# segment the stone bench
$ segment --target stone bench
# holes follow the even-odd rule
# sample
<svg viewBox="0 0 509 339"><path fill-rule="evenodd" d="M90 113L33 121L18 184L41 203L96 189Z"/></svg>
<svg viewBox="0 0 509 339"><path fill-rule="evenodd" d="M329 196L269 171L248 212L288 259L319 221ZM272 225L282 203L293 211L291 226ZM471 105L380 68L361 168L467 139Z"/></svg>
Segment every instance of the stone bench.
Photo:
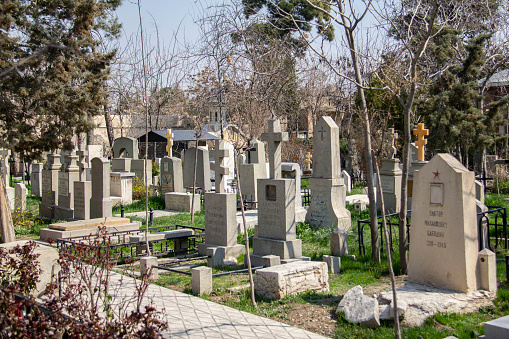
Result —
<svg viewBox="0 0 509 339"><path fill-rule="evenodd" d="M295 295L309 290L320 291L329 291L328 274L327 264L323 262L297 261L286 264L259 269L256 272L254 281L256 294L267 299L280 299L288 295Z"/></svg>

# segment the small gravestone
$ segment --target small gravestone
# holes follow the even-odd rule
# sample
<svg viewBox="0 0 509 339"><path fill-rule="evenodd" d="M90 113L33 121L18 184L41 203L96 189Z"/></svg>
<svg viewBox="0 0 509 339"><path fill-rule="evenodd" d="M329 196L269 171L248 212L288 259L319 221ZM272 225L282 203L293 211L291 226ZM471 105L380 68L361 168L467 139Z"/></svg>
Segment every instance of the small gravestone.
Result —
<svg viewBox="0 0 509 339"><path fill-rule="evenodd" d="M245 251L245 246L237 244L237 238L238 232L236 218L236 193L225 193L223 182L229 173L229 168L223 164L224 160L229 153L229 150L225 148L225 143L221 140L216 140L215 145L215 149L210 152L215 159L214 168L216 187L216 193L205 193L204 199L205 225L205 238L204 243L198 245L198 250L200 254L205 255L210 248L219 248L224 257L221 260L225 257L236 257Z"/></svg>
<svg viewBox="0 0 509 339"><path fill-rule="evenodd" d="M129 158L116 158L112 159L112 164L111 171L114 172L131 172L131 159Z"/></svg>
<svg viewBox="0 0 509 339"><path fill-rule="evenodd" d="M53 219L54 217L55 206L58 205L58 174L61 166L60 159L60 154L48 154L46 163L42 171L42 201L39 207L39 215L44 218Z"/></svg>
<svg viewBox="0 0 509 339"><path fill-rule="evenodd" d="M135 174L131 172L110 172L110 193L112 200L114 200L116 205L120 204L127 205L132 204L133 179L135 176Z"/></svg>
<svg viewBox="0 0 509 339"><path fill-rule="evenodd" d="M71 154L66 156L65 155L66 163L62 164L60 172L58 174L58 204L55 208L55 219L64 220L74 219L74 199L73 195L74 191L74 182L79 180L79 167L77 163L79 157Z"/></svg>
<svg viewBox="0 0 509 339"><path fill-rule="evenodd" d="M249 151L247 151L247 163L239 165L240 187L243 195L247 201L258 201L257 186L257 179L267 179L267 173L265 155L265 148L264 143L255 139L249 142Z"/></svg>
<svg viewBox="0 0 509 339"><path fill-rule="evenodd" d="M312 226L319 227L340 228L348 231L351 226L351 221L350 212L345 208L346 188L340 175L341 171L340 164L339 128L331 117L321 117L315 127L315 136L313 142L313 174L309 181L311 192L311 200L306 217L306 221Z"/></svg>
<svg viewBox="0 0 509 339"><path fill-rule="evenodd" d="M352 189L352 182L350 174L345 170L344 169L341 173L341 177L343 180L346 190L347 193L350 193Z"/></svg>
<svg viewBox="0 0 509 339"><path fill-rule="evenodd" d="M395 157L396 153L396 148L394 144L398 137L398 133L395 133L394 128L389 128L385 141L385 149L386 157L382 161L382 168L380 168L380 177L382 190L384 199L385 211L387 213L396 213L400 211L401 199L401 191L402 171L400 167L400 161ZM376 186L377 192L377 207L381 208L380 190Z"/></svg>
<svg viewBox="0 0 509 339"><path fill-rule="evenodd" d="M97 218L112 217L112 201L110 197L110 162L105 158L94 158L92 161L92 190L90 204L90 218Z"/></svg>
<svg viewBox="0 0 509 339"><path fill-rule="evenodd" d="M31 165L31 169L32 169L30 178L31 190L31 194L37 197L41 197L41 193L42 175L43 164L41 163L35 163Z"/></svg>
<svg viewBox="0 0 509 339"><path fill-rule="evenodd" d="M287 163L283 162L281 168L282 173L282 177L286 179L295 179L295 187L296 191L295 200L295 204L296 222L304 222L306 216L307 210L302 206L301 185L301 170L299 164L295 163Z"/></svg>
<svg viewBox="0 0 509 339"><path fill-rule="evenodd" d="M138 147L138 140L134 138L128 137L122 137L115 139L113 149L114 154L114 158L125 158L138 159L139 148Z"/></svg>
<svg viewBox="0 0 509 339"><path fill-rule="evenodd" d="M19 213L24 213L26 210L26 200L27 190L24 184L18 182L15 186L15 211Z"/></svg>
<svg viewBox="0 0 509 339"><path fill-rule="evenodd" d="M262 134L262 139L267 140L269 144L270 174L271 179L258 179L258 232L257 236L253 238L253 253L251 256L252 265L259 266L263 263L263 257L267 255L276 255L280 257L282 264L297 259L302 259L302 241L296 237L295 205L295 180L289 179L282 179L281 168L281 141L288 141L288 134L281 131L279 120L269 120L269 132Z"/></svg>
<svg viewBox="0 0 509 339"><path fill-rule="evenodd" d="M410 232L408 281L463 292L470 292L479 288L480 276L478 261L479 255L478 234L475 201L475 173L467 170L456 158L449 154L438 154L428 163L414 173L414 194L412 206L412 225ZM490 272L497 271L488 267L483 271Z"/></svg>
<svg viewBox="0 0 509 339"><path fill-rule="evenodd" d="M196 151L198 152L197 158L196 175L196 187L202 189L205 193L211 190L210 170L209 151L205 147L199 146L197 151L197 148L195 147L187 149L184 154L184 171L183 175L184 183L184 187L189 189L193 187L193 175L194 171L195 155Z"/></svg>
<svg viewBox="0 0 509 339"><path fill-rule="evenodd" d="M153 176L152 175L152 160L148 159L145 163L145 159L132 159L131 162L131 170L140 181L145 184L145 173L146 171L147 179L147 184L148 186L152 185Z"/></svg>
<svg viewBox="0 0 509 339"><path fill-rule="evenodd" d="M10 187L10 168L9 159L11 155L11 151L6 149L0 149L0 171L3 176L7 202L10 209L12 210L14 209L15 195L15 191L13 187Z"/></svg>
<svg viewBox="0 0 509 339"><path fill-rule="evenodd" d="M183 180L182 163L181 159L174 157L169 157L165 156L165 157L161 159L160 169L161 181L161 192L162 198L166 193L175 192L183 192Z"/></svg>

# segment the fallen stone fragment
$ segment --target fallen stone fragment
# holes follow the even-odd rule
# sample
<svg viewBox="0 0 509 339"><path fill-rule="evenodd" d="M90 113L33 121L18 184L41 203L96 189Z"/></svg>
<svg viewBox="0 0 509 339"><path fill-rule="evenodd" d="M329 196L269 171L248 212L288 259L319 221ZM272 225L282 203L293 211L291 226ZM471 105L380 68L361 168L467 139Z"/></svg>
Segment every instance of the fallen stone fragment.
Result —
<svg viewBox="0 0 509 339"><path fill-rule="evenodd" d="M358 323L363 326L372 327L379 327L380 323L378 303L377 299L370 297L364 296L362 290L362 286L356 286L347 292L338 306L338 311L343 311L346 319L353 323Z"/></svg>

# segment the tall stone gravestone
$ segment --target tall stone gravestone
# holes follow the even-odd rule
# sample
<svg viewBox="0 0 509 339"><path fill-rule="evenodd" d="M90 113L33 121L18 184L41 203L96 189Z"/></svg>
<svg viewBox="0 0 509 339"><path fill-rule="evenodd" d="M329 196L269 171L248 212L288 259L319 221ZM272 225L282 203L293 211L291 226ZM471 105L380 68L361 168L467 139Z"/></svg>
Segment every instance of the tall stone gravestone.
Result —
<svg viewBox="0 0 509 339"><path fill-rule="evenodd" d="M112 217L112 202L110 196L110 162L105 158L94 158L92 161L92 191L90 205L90 218L95 218Z"/></svg>
<svg viewBox="0 0 509 339"><path fill-rule="evenodd" d="M4 180L4 184L6 191L6 197L9 207L12 211L14 209L15 195L15 189L9 185L10 179L10 168L9 159L11 155L11 151L6 149L0 149L0 170Z"/></svg>
<svg viewBox="0 0 509 339"><path fill-rule="evenodd" d="M160 167L161 185L161 194L163 198L166 193L175 192L184 192L183 185L183 180L182 163L181 159L175 157L171 157L165 156L161 161Z"/></svg>
<svg viewBox="0 0 509 339"><path fill-rule="evenodd" d="M211 191L210 169L209 152L206 147L199 146L198 150L196 172L196 187L200 188L205 192ZM193 187L193 178L195 158L196 147L188 148L184 153L184 171L183 175L184 181L184 187L189 189Z"/></svg>
<svg viewBox="0 0 509 339"><path fill-rule="evenodd" d="M343 180L346 190L347 193L351 192L352 188L352 182L350 174L345 170L342 170L341 175L341 177Z"/></svg>
<svg viewBox="0 0 509 339"><path fill-rule="evenodd" d="M281 166L282 178L287 179L291 179L295 180L295 187L296 191L295 200L295 206L296 222L304 222L306 216L307 210L302 206L301 185L301 171L300 167L298 163L289 163L283 162Z"/></svg>
<svg viewBox="0 0 509 339"><path fill-rule="evenodd" d="M394 128L389 128L385 142L386 156L382 161L382 167L380 170L380 177L383 195L384 198L385 212L390 213L396 213L400 211L401 201L401 191L402 171L400 167L400 161L395 157L396 153L395 141L398 137L398 134L394 132ZM377 202L378 208L381 208L381 198L380 200L381 193L377 186Z"/></svg>
<svg viewBox="0 0 509 339"><path fill-rule="evenodd" d="M15 211L19 213L24 213L26 210L26 200L27 190L24 184L20 183L16 183L15 188Z"/></svg>
<svg viewBox="0 0 509 339"><path fill-rule="evenodd" d="M265 148L264 143L255 139L249 142L249 150L247 153L247 163L239 166L240 183L242 194L246 201L258 201L257 188L257 179L266 179L267 175L265 155Z"/></svg>
<svg viewBox="0 0 509 339"><path fill-rule="evenodd" d="M61 166L60 159L60 154L48 154L46 163L42 171L42 201L39 207L39 215L45 218L53 219L55 214L55 208L58 204L58 174Z"/></svg>
<svg viewBox="0 0 509 339"><path fill-rule="evenodd" d="M257 266L263 265L264 261L264 256L271 255L275 255L280 257L282 264L297 259L302 259L302 241L296 238L295 205L295 180L291 179L282 179L281 168L281 141L288 141L288 134L281 131L279 120L269 120L269 126L268 133L262 133L262 140L266 140L268 143L270 170L270 179L258 179L258 232L257 236L253 238L253 253L251 256L252 265Z"/></svg>
<svg viewBox="0 0 509 339"><path fill-rule="evenodd" d="M245 251L245 246L237 244L237 238L238 232L236 218L236 193L225 193L223 182L227 180L225 178L229 173L229 168L225 166L224 160L230 153L223 140L216 140L215 145L215 149L210 152L215 161L213 170L215 174L216 189L216 193L205 193L204 199L205 223L205 239L204 243L198 245L199 254L206 255L209 248L215 248L221 250L224 257L236 257Z"/></svg>
<svg viewBox="0 0 509 339"><path fill-rule="evenodd" d="M79 181L74 181L74 219L81 220L85 220L90 219L90 203L92 191L92 182L87 179L87 172L91 173L90 169L88 166L88 160L87 160L89 156L88 151L83 151L79 150L77 154L79 158L78 160L79 174Z"/></svg>
<svg viewBox="0 0 509 339"><path fill-rule="evenodd" d="M31 173L30 180L31 190L31 194L37 197L41 197L42 172L43 164L41 163L33 163L31 166Z"/></svg>
<svg viewBox="0 0 509 339"><path fill-rule="evenodd" d="M77 162L79 157L73 154L65 156L66 164L62 164L60 172L58 174L58 204L55 208L55 218L57 219L66 221L74 218L74 182L79 180L79 168Z"/></svg>
<svg viewBox="0 0 509 339"><path fill-rule="evenodd" d="M467 170L456 158L449 154L437 154L432 160L414 173L414 194L412 206L412 224L410 230L410 245L408 275L408 281L417 283L464 292L470 292L479 288L482 280L487 278L480 274L481 268L486 265L497 265L480 260L478 246L478 234L475 201L475 173ZM492 274L496 274L496 269L492 269Z"/></svg>
<svg viewBox="0 0 509 339"><path fill-rule="evenodd" d="M341 171L340 164L339 128L331 117L321 117L315 127L315 136L313 142L313 174L309 181L311 192L311 200L306 219L309 224L318 227L340 228L346 231L350 230L351 224L350 212L345 208L346 188L340 175Z"/></svg>

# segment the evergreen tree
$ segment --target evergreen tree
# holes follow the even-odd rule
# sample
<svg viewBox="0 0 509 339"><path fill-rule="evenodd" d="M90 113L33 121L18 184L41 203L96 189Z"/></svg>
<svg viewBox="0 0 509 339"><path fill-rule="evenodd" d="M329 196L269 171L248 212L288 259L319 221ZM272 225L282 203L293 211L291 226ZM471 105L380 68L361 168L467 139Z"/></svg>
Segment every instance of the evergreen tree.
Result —
<svg viewBox="0 0 509 339"><path fill-rule="evenodd" d="M0 146L13 148L16 152L23 153L26 160L38 159L43 152L60 148L69 149L73 147L71 139L74 134L90 131L94 127L90 117L100 113L106 94L104 86L109 72L108 66L115 52L100 52L100 40L118 35L120 26L110 13L121 4L121 0L3 0L0 6Z"/></svg>

